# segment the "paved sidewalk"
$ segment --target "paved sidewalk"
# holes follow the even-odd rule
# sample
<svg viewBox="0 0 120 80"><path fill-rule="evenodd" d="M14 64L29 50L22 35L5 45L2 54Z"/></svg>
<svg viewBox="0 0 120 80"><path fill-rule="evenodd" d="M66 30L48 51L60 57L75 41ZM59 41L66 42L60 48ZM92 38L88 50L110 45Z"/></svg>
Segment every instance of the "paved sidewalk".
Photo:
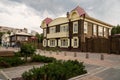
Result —
<svg viewBox="0 0 120 80"><path fill-rule="evenodd" d="M40 53L38 50L37 54L44 55L50 57L55 57L56 59L69 60L69 59L72 60L77 60L81 62L85 62L84 63L88 72L88 74L84 74L86 75L82 77L80 76L76 77L78 78L72 79L70 80L120 80L120 75L119 77L120 71L120 55L115 55L111 54L111 55L103 53L102 53L104 56L104 60L101 60L101 55L100 53L87 53L88 54L89 54L89 58L86 59L86 53L84 53L80 52L74 53L76 52L61 52L57 53L57 52L44 51L40 51ZM92 68L90 70L90 66L91 64ZM113 75L115 74L116 76ZM110 78L107 78L108 77Z"/></svg>
<svg viewBox="0 0 120 80"><path fill-rule="evenodd" d="M43 64L37 64L33 65L21 66L9 68L2 69L2 70L7 77L7 78L12 79L12 78L21 77L22 73L31 69L34 67L39 67L45 65Z"/></svg>

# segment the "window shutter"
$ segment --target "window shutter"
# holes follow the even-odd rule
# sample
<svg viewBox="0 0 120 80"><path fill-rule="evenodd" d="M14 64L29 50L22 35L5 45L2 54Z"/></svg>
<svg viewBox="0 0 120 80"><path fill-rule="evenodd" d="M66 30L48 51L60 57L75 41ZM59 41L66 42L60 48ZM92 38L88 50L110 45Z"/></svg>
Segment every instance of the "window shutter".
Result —
<svg viewBox="0 0 120 80"><path fill-rule="evenodd" d="M50 40L48 40L48 46L50 46Z"/></svg>
<svg viewBox="0 0 120 80"><path fill-rule="evenodd" d="M70 45L70 39L68 39L68 48Z"/></svg>
<svg viewBox="0 0 120 80"><path fill-rule="evenodd" d="M72 48L74 45L74 39L72 39Z"/></svg>
<svg viewBox="0 0 120 80"><path fill-rule="evenodd" d="M61 40L59 38L58 43L59 48L61 45Z"/></svg>

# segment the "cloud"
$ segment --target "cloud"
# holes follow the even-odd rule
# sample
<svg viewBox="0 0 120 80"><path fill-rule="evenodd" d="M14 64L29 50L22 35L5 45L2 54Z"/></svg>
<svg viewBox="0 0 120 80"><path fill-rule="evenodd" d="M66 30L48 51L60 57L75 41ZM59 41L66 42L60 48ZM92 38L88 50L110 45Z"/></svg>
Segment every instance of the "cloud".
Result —
<svg viewBox="0 0 120 80"><path fill-rule="evenodd" d="M29 29L30 30L36 30L38 32L42 32L42 31L39 26L40 26L41 17L35 13L38 13L33 9L30 7L28 7L24 4L16 3L12 3L8 5L8 4L3 2L1 3L0 4L0 25L11 27L23 28L25 27ZM9 0L8 3L10 3Z"/></svg>
<svg viewBox="0 0 120 80"><path fill-rule="evenodd" d="M10 27L8 26L19 28L23 28L25 27L29 29L30 30L34 30L40 33L42 32L42 29L40 29L40 25L42 20L47 17L53 18L53 19L58 17L61 16L65 16L68 11L70 12L73 9L78 5L85 9L85 10L90 16L95 18L98 19L102 20L108 23L115 25L120 24L120 8L119 10L120 4L120 0L1 0L0 3L0 25L6 26Z"/></svg>

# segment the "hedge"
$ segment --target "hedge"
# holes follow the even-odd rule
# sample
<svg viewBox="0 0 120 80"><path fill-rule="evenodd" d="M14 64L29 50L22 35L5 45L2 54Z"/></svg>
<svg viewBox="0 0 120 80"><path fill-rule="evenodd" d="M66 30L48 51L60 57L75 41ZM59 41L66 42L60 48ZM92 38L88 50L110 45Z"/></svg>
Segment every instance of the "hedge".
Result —
<svg viewBox="0 0 120 80"><path fill-rule="evenodd" d="M0 57L0 67L4 68L13 66L17 66L23 64L25 62L18 57Z"/></svg>
<svg viewBox="0 0 120 80"><path fill-rule="evenodd" d="M23 73L22 76L24 80L66 80L72 77L73 77L87 73L87 70L86 72L85 67L81 61L79 64L79 62L75 60L76 61L69 60L67 61L55 61L52 63L50 63L44 66L43 67L30 69L30 70Z"/></svg>
<svg viewBox="0 0 120 80"><path fill-rule="evenodd" d="M48 57L39 55L35 55L31 57L32 62L40 62L47 63L55 61L56 59L52 57Z"/></svg>

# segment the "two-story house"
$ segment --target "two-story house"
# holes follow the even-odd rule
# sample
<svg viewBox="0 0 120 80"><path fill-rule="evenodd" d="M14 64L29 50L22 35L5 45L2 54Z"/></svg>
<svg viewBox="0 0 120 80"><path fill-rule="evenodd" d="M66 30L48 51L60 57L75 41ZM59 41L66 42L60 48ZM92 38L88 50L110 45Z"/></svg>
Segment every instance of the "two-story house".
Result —
<svg viewBox="0 0 120 80"><path fill-rule="evenodd" d="M83 42L84 44L86 40L85 40L86 38L95 37L97 38L98 37L108 38L111 33L110 34L112 27L113 26L109 24L104 22L91 17L84 11L85 10L78 6L76 8L69 12L67 12L67 16L65 17L60 17L55 19L47 18L43 20L40 27L43 29L43 33L44 37L43 42L43 47L49 48L50 47L57 47L61 49L71 50L74 49L81 51L82 45Z"/></svg>

